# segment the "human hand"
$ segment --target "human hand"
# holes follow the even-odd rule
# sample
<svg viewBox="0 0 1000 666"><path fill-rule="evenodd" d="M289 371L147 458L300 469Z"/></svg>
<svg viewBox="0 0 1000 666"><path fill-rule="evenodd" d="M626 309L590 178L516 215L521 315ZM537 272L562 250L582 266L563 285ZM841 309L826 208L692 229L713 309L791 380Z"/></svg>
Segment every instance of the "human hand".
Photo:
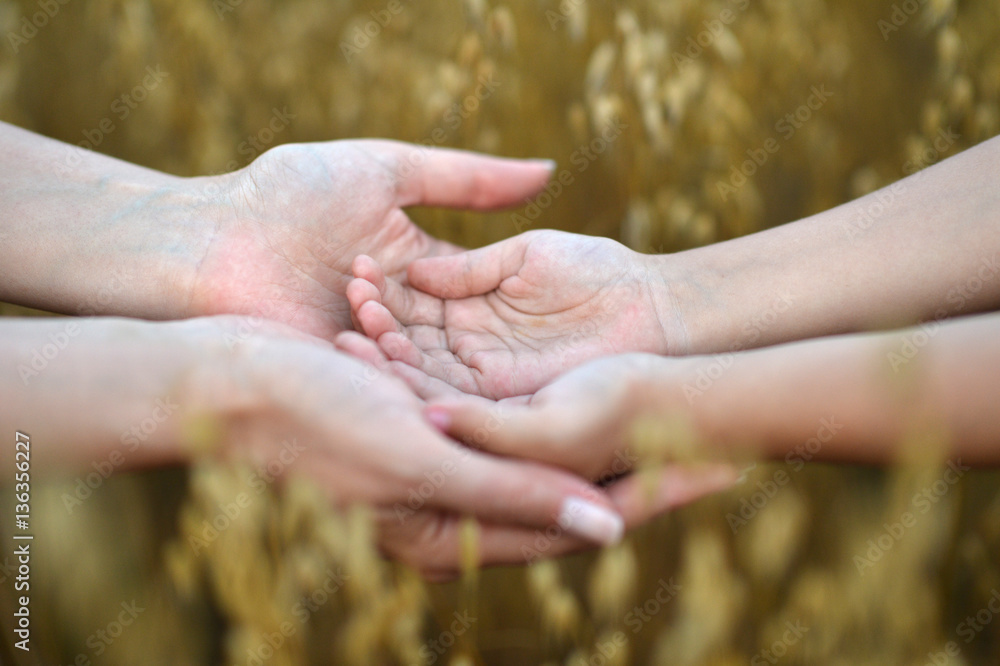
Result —
<svg viewBox="0 0 1000 666"><path fill-rule="evenodd" d="M529 232L487 247L465 253L413 261L408 270L409 287L392 278L373 258L359 256L354 265L355 280L347 287L348 299L364 333L373 339L390 359L402 361L467 393L497 399L533 393L562 372L594 358L628 352L670 353L683 347L685 335L677 310L670 307L670 288L661 273L649 269L646 257L608 239L547 230Z"/></svg>
<svg viewBox="0 0 1000 666"><path fill-rule="evenodd" d="M427 416L441 431L478 449L510 458L532 460L568 470L592 481L609 484L629 528L640 523L636 515L648 516L650 506L661 512L729 487L740 477L736 467L726 462L713 462L708 450L695 450L705 458L704 462L652 460L655 481L652 495L648 483L630 474L641 461L640 454L651 455L633 444L637 424L648 419L671 419L670 405L686 408L683 389L697 360L669 359L648 354L628 354L593 360L561 376L531 396L518 396L494 401L464 393L399 361L381 361L428 401ZM338 337L338 345L353 355L379 363L380 352L371 340L352 332ZM666 442L677 451L684 450L679 441ZM698 448L693 437L686 446Z"/></svg>
<svg viewBox="0 0 1000 666"><path fill-rule="evenodd" d="M460 517L470 514L482 523L481 556L484 564L524 563L522 547L534 544L538 531L558 525L564 535L546 554L555 555L620 540L624 523L637 524L668 508L675 497L653 502L638 502L636 488L624 483L601 489L574 475L536 462L503 459L459 445L436 430L422 413L426 405L383 365L379 369L340 352L325 342L277 324L268 324L236 348L235 375L239 379L234 404L244 406L227 421L220 453L265 464L277 455L282 441L295 441L301 452L286 470L311 478L338 504L363 503L375 507L382 551L417 567L434 578L459 571ZM238 319L221 317L224 333L230 334Z"/></svg>
<svg viewBox="0 0 1000 666"><path fill-rule="evenodd" d="M255 315L285 323L328 340L338 332L353 327L345 290L351 278L350 263L359 253L373 256L394 279L404 281L406 266L415 259L457 252L459 248L432 238L412 223L402 208L410 206L438 206L487 210L519 204L539 191L548 180L552 165L546 161L518 161L381 140L356 140L279 146L264 153L249 166L231 174L190 181L189 186L201 192L213 192L201 206L215 222L191 289L190 315L233 314Z"/></svg>
<svg viewBox="0 0 1000 666"><path fill-rule="evenodd" d="M692 441L668 443L678 451L696 444L694 428L681 428L679 424L688 411L682 387L688 380L690 361L686 359L670 359L648 354L624 354L590 361L562 375L532 395L511 397L496 402L464 394L408 368L398 368L400 375L429 399L428 418L449 435L495 454L541 462L568 470L592 480L604 481L632 471L641 454L651 455L634 444L638 424L660 421L677 425L675 438L683 434ZM734 479L730 465L712 464L704 470L709 473L691 475L683 485L693 488L709 483L704 492L710 492Z"/></svg>

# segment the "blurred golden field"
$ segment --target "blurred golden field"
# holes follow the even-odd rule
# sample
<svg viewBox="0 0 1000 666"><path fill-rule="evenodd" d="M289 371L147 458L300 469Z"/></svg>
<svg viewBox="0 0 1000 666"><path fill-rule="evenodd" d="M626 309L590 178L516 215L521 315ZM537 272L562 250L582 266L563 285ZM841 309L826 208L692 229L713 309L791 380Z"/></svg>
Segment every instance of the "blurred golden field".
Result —
<svg viewBox="0 0 1000 666"><path fill-rule="evenodd" d="M852 1L793 0L445 2L317 0L0 0L0 120L180 176L216 173L242 167L263 150L279 143L373 136L558 161L558 186L522 210L482 215L420 209L413 217L432 233L465 245L482 245L537 226L614 237L643 252L670 252L752 232L844 203L1000 132L1000 4L993 0ZM34 664L589 664L1000 664L1000 620L990 608L1000 596L1000 474L946 471L932 435L916 434L914 446L927 452L888 470L812 464L759 464L737 488L664 517L633 534L620 548L523 569L469 571L454 584L430 585L375 556L364 510L334 515L304 483L248 491L253 470L202 466L113 476L71 511L63 498L80 480L52 481L35 494L37 554L33 573L34 653L16 654L5 628L1 663ZM243 491L256 499L203 549L191 542ZM143 610L109 642L98 637L133 599ZM475 528L469 525L467 558L474 561ZM9 576L0 607L10 604Z"/></svg>

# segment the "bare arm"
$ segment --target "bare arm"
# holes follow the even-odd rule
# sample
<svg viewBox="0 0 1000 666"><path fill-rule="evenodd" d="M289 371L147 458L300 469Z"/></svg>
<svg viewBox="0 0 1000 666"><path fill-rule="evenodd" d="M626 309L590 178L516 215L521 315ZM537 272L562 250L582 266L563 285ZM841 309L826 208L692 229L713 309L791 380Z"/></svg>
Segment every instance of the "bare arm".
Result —
<svg viewBox="0 0 1000 666"><path fill-rule="evenodd" d="M93 475L158 465L187 463L200 454L249 463L258 479L249 478L242 489L253 501L262 486L293 474L311 479L335 504L371 504L379 516L380 542L385 551L440 576L458 570L460 514L476 516L482 523L484 563L522 563L521 546L532 542L538 530L558 524L568 532L553 554L620 540L624 519L634 524L680 500L668 496L659 506L638 505L635 483L604 490L562 471L528 461L503 460L461 447L435 431L422 414L423 404L398 379L337 351L331 344L281 325L258 321L252 335L245 335L240 317L215 317L164 323L109 318L4 320L0 325L0 431L9 443L0 454L0 472L13 476L14 441L18 431L30 437L32 479L48 474ZM74 500L63 498L70 511Z"/></svg>
<svg viewBox="0 0 1000 666"><path fill-rule="evenodd" d="M1000 138L995 138L872 194L811 217L745 237L653 260L665 278L666 289L659 303L665 321L674 321L673 308L678 304L687 353L711 353L756 347L823 335L879 329L1000 308Z"/></svg>
<svg viewBox="0 0 1000 666"><path fill-rule="evenodd" d="M660 384L666 391L681 391L682 409L686 407L709 440L719 443L746 441L773 457L782 457L815 436L826 425L831 438L816 455L818 459L884 463L892 461L899 445L910 434L940 432L950 453L975 464L1000 465L1000 415L995 408L1000 385L1000 314L965 318L887 333L842 336L795 343L738 354L733 364L717 381L708 381L704 392L697 388L720 357L696 357L683 372L687 378L668 378Z"/></svg>
<svg viewBox="0 0 1000 666"><path fill-rule="evenodd" d="M81 315L114 314L163 319L185 314L199 256L204 254L210 234L190 194L183 189L184 180L37 135L4 123L0 124L0 300L64 313Z"/></svg>
<svg viewBox="0 0 1000 666"><path fill-rule="evenodd" d="M647 354L632 354L595 360L565 374L535 394L499 401L504 422L487 437L483 447L500 454L532 458L585 474L627 457L633 425L641 418L686 419L701 443L736 452L759 452L767 457L890 463L907 436L915 432L941 434L947 452L969 464L1000 465L1000 414L995 407L1000 389L1000 315L982 315L888 333L855 334L804 341L733 354L672 358ZM439 395L428 409L453 437L470 437L485 431L486 419L498 409L481 397L463 395L439 382L412 372L408 375L418 390Z"/></svg>
<svg viewBox="0 0 1000 666"><path fill-rule="evenodd" d="M407 286L394 279L375 262L363 258L355 263L356 280L348 291L357 321L385 355L473 395L500 398L532 393L566 371L593 358L629 352L645 352L675 356L731 352L820 336L885 329L1000 308L1000 137L958 155L872 195L803 220L719 244L669 255L640 255L610 240L546 230L532 231L468 253L415 260L409 267Z"/></svg>
<svg viewBox="0 0 1000 666"><path fill-rule="evenodd" d="M249 165L232 173L198 178L178 178L78 148L0 123L0 300L71 314L121 315L151 319L168 319L217 314L243 314L277 320L326 339L353 326L345 293L354 256L367 253L384 263L389 273L400 277L413 259L455 252L458 248L429 236L412 223L403 209L416 205L489 210L517 204L543 187L553 167L548 161L507 159L381 140L362 140L280 145L264 153Z"/></svg>

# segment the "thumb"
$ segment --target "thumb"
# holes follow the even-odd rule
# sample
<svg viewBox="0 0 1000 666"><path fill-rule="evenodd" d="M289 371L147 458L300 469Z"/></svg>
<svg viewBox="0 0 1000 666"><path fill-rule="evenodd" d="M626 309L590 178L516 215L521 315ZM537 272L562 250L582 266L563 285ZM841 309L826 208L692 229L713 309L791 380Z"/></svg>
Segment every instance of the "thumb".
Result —
<svg viewBox="0 0 1000 666"><path fill-rule="evenodd" d="M431 401L425 411L427 419L446 434L474 448L484 450L497 455L539 460L539 451L546 451L546 416L540 409L529 405L530 396L520 396L497 401L471 395L444 397Z"/></svg>
<svg viewBox="0 0 1000 666"><path fill-rule="evenodd" d="M457 254L419 259L412 262L408 268L408 282L417 289L442 299L461 299L484 294L497 289L502 281L517 274L523 266L532 231L485 247Z"/></svg>

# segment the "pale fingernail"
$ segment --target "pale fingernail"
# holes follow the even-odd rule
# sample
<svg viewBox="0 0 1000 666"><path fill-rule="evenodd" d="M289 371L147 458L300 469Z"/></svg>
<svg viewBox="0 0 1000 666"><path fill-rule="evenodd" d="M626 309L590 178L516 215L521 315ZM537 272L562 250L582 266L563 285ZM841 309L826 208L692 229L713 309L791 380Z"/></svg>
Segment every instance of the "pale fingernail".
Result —
<svg viewBox="0 0 1000 666"><path fill-rule="evenodd" d="M557 164L554 160L541 158L534 158L530 161L532 161L539 164L544 166L550 171L554 171L557 165Z"/></svg>
<svg viewBox="0 0 1000 666"><path fill-rule="evenodd" d="M430 423L443 433L447 433L451 425L451 416L447 411L439 407L429 407L426 411L426 417Z"/></svg>
<svg viewBox="0 0 1000 666"><path fill-rule="evenodd" d="M568 532L591 541L604 545L612 545L620 542L624 534L624 521L618 514L603 507L577 497L568 497L563 501L558 521L560 526Z"/></svg>

